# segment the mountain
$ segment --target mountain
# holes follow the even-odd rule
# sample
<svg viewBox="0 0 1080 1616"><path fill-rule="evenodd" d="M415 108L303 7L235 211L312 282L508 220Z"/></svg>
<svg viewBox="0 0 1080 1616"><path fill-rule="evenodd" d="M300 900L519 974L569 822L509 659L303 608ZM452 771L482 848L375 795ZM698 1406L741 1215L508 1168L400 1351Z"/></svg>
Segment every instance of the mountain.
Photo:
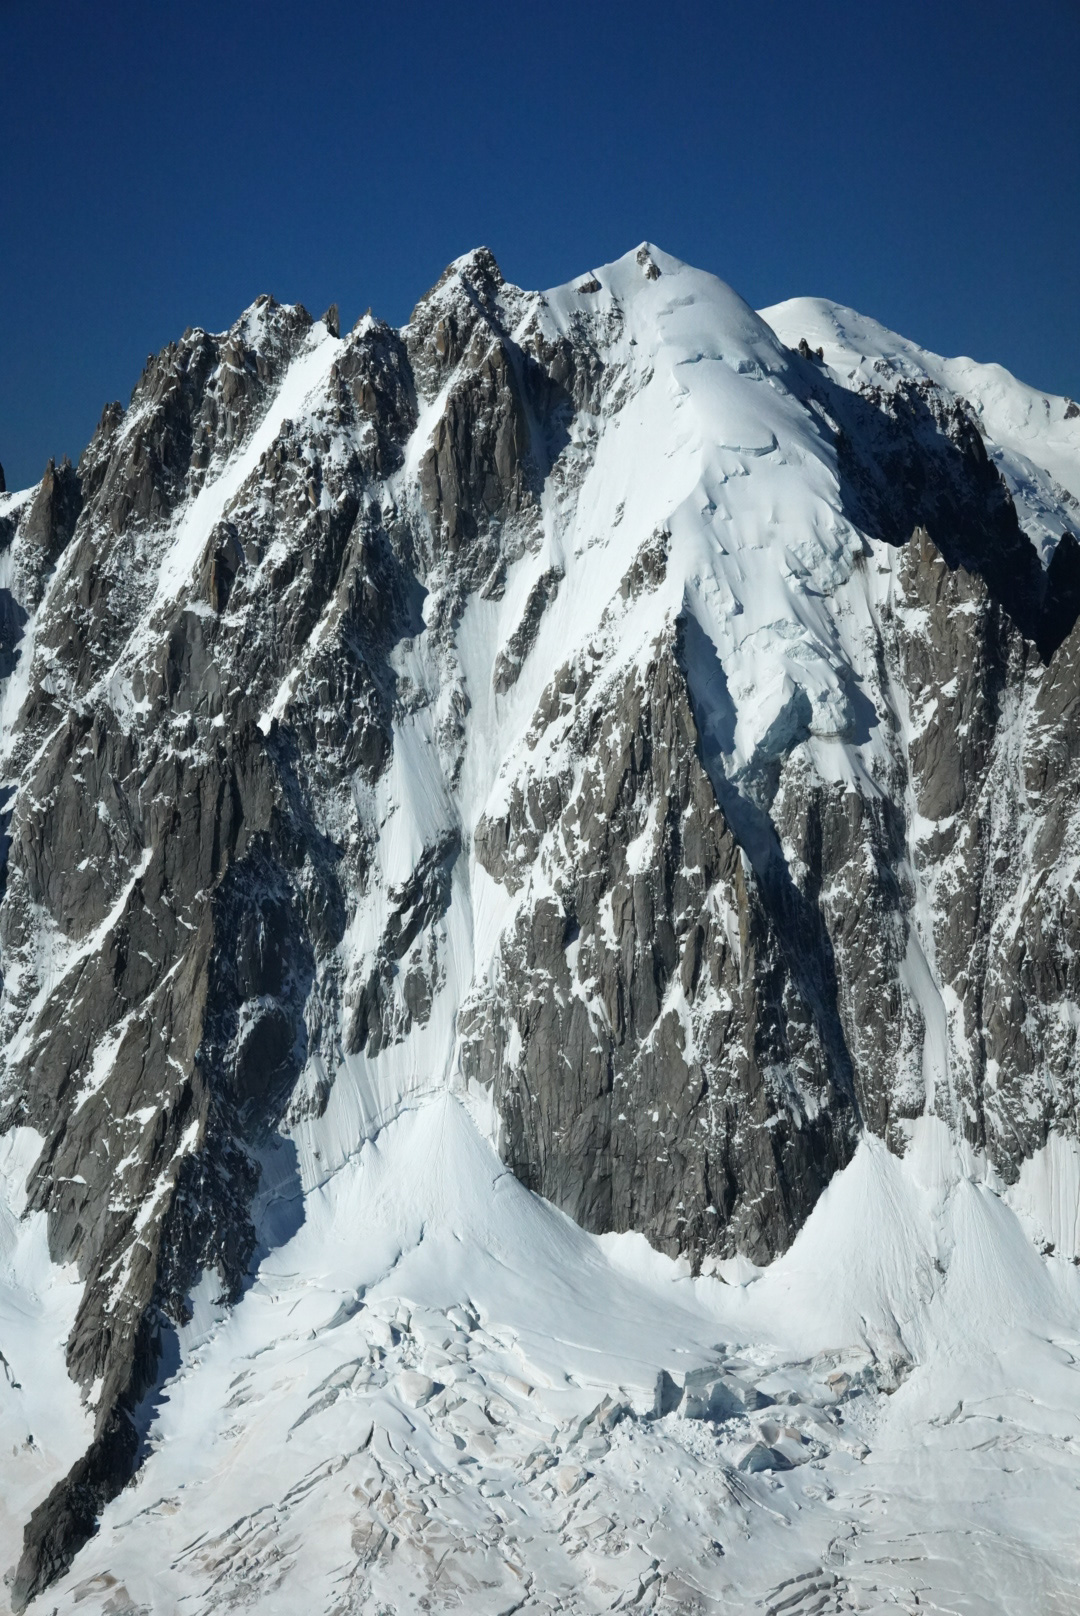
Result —
<svg viewBox="0 0 1080 1616"><path fill-rule="evenodd" d="M647 245L543 295L509 286L486 248L454 262L400 330L258 299L224 335L191 330L147 362L127 408L110 404L77 467L51 463L36 489L0 495L0 718L6 863L0 918L0 1440L0 1533L11 1608L121 1612L599 1611L1070 1610L1079 1568L1071 1500L1080 1481L1080 1163L1076 1053L1080 999L1080 409L970 360L942 360L836 304L799 299L756 314L726 285Z"/></svg>

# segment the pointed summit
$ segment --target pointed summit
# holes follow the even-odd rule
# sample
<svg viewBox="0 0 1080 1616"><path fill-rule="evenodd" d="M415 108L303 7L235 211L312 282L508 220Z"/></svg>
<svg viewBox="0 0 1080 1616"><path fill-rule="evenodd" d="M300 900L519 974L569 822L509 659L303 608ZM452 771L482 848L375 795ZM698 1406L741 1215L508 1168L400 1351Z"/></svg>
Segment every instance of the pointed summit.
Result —
<svg viewBox="0 0 1080 1616"><path fill-rule="evenodd" d="M646 279L653 280L660 278L661 271L656 262L648 243L642 243L636 251L635 256L636 261L642 269Z"/></svg>

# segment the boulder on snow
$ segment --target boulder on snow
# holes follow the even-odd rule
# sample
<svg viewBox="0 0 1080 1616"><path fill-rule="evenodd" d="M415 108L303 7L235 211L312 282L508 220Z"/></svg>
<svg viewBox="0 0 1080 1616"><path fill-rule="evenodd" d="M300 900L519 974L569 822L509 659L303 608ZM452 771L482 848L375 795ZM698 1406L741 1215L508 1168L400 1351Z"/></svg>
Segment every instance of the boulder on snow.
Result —
<svg viewBox="0 0 1080 1616"><path fill-rule="evenodd" d="M414 1408L422 1407L439 1391L443 1389L441 1385L422 1373L406 1370L399 1374L397 1384L400 1396L407 1405Z"/></svg>
<svg viewBox="0 0 1080 1616"><path fill-rule="evenodd" d="M759 1443L777 1453L794 1467L807 1462L813 1455L813 1451L806 1437L796 1428L789 1425L780 1425L775 1420L766 1419L758 1422L757 1428Z"/></svg>
<svg viewBox="0 0 1080 1616"><path fill-rule="evenodd" d="M631 1412L630 1405L622 1401L617 1401L609 1395L605 1395L599 1403L569 1427L568 1443L576 1442L587 1435L597 1436L608 1432L623 1418Z"/></svg>
<svg viewBox="0 0 1080 1616"><path fill-rule="evenodd" d="M728 1373L721 1373L713 1368L694 1371L687 1374L681 1404L681 1411L684 1417L694 1419L723 1420L746 1414L764 1405L767 1401L755 1387Z"/></svg>
<svg viewBox="0 0 1080 1616"><path fill-rule="evenodd" d="M654 1394L653 1411L655 1417L662 1417L674 1411L678 1408L683 1395L683 1388L667 1370L661 1370L657 1375Z"/></svg>
<svg viewBox="0 0 1080 1616"><path fill-rule="evenodd" d="M681 1416L688 1419L720 1421L735 1417L743 1412L742 1403L731 1396L722 1379L717 1378L700 1384L693 1388L688 1386L684 1392L680 1407Z"/></svg>
<svg viewBox="0 0 1080 1616"><path fill-rule="evenodd" d="M738 1469L743 1472L754 1473L766 1471L785 1471L794 1468L792 1461L780 1449L758 1442L745 1451L738 1463Z"/></svg>
<svg viewBox="0 0 1080 1616"><path fill-rule="evenodd" d="M554 1476L554 1483L557 1490L562 1496L569 1496L578 1491L588 1478L587 1473L582 1467L571 1465L559 1467Z"/></svg>

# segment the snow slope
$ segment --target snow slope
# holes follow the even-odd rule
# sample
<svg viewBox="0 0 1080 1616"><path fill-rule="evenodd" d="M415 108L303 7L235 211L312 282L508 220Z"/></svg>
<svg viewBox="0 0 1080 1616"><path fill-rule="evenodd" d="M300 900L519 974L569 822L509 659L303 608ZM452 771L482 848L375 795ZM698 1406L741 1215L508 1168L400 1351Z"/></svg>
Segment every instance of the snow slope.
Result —
<svg viewBox="0 0 1080 1616"><path fill-rule="evenodd" d="M44 1491L72 1463L88 1442L92 1423L66 1370L64 1346L72 1325L81 1290L74 1267L54 1265L49 1258L45 1213L26 1214L25 1182L41 1144L28 1129L13 1129L0 1139L0 1427L3 1483L0 1487L0 1541L9 1560L16 1555L25 1519Z"/></svg>
<svg viewBox="0 0 1080 1616"><path fill-rule="evenodd" d="M1080 535L1080 409L1072 400L1044 394L1020 381L998 364L982 364L968 358L943 358L892 332L874 320L824 299L794 298L760 312L784 343L794 347L804 337L811 349L823 348L826 366L844 383L888 385L901 378L930 380L968 404L977 419L992 458L999 466L1021 512L1026 531L1047 556L1061 535L1063 506L1066 523L1075 536Z"/></svg>
<svg viewBox="0 0 1080 1616"><path fill-rule="evenodd" d="M928 1122L902 1162L870 1138L826 1193L790 1253L743 1285L696 1279L631 1235L590 1238L522 1189L481 1141L458 1101L443 1095L403 1114L304 1203L302 1227L262 1263L252 1289L231 1313L213 1307L211 1287L181 1341L181 1364L161 1390L145 1465L51 1599L57 1609L217 1610L256 1601L263 1611L437 1608L503 1613L527 1597L537 1609L809 1610L1069 1611L1080 1567L1074 1529L1080 1431L1080 1275L1068 1260L1040 1257L1027 1226L984 1166ZM655 1377L722 1362L771 1401L715 1428L675 1413L652 1419ZM792 1469L748 1473L737 1466L761 1439L791 1455Z"/></svg>

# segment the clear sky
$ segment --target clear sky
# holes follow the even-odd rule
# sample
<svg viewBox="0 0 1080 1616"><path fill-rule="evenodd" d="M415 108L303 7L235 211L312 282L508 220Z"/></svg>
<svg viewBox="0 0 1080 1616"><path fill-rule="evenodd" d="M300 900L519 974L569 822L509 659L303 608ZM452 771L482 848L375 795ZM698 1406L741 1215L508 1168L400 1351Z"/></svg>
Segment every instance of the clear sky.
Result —
<svg viewBox="0 0 1080 1616"><path fill-rule="evenodd" d="M1080 0L877 0L627 1L547 0L541 5L421 0L258 0L0 0L0 454L10 489L37 480L49 454L78 456L106 400L128 397L146 356L193 323L221 330L262 290L319 312L336 300L349 324L367 307L397 323L453 256L485 242L510 278L527 286L552 285L648 240L725 278L758 307L801 293L847 302L939 352L995 359L1042 388L1080 396Z"/></svg>

